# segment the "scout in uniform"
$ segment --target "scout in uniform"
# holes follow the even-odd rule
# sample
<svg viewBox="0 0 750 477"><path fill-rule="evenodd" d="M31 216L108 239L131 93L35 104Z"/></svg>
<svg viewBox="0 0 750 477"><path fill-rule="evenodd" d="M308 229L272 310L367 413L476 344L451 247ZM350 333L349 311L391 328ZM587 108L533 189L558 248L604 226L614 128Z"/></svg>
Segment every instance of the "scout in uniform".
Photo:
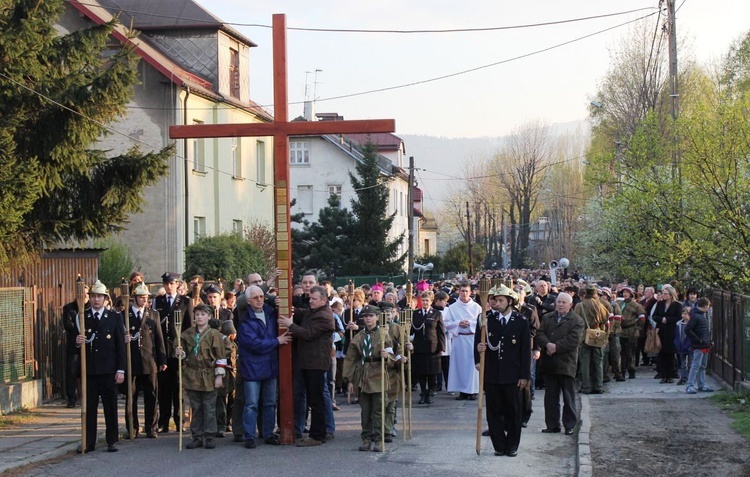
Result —
<svg viewBox="0 0 750 477"><path fill-rule="evenodd" d="M226 368L225 347L221 333L207 325L213 311L209 305L201 304L195 308L195 325L183 332L175 345L175 357L184 360L182 382L184 388L187 392L192 412L190 427L192 440L185 448L192 449L205 446L208 450L215 448L215 437L217 429L216 410L217 389L222 387Z"/></svg>
<svg viewBox="0 0 750 477"><path fill-rule="evenodd" d="M235 389L236 363L237 358L236 331L232 320L230 319L221 323L220 330L223 339L227 364L225 369L224 384L218 391L216 406L217 424L217 430L216 437L222 438L225 437L225 432L229 431L228 423L228 418L232 417L230 406L233 404L233 398Z"/></svg>
<svg viewBox="0 0 750 477"><path fill-rule="evenodd" d="M446 335L441 313L431 307L434 296L431 291L427 290L420 293L421 308L413 314L410 334L413 338L414 351L412 355L412 362L413 372L419 382L421 390L421 396L419 404L432 404L432 398L431 391L436 389L437 376L441 371L441 354L445 349Z"/></svg>
<svg viewBox="0 0 750 477"><path fill-rule="evenodd" d="M395 366L387 369L389 386L387 396L387 402L385 420L385 442L391 442L395 436L397 401L402 384L401 380L400 367L404 365L407 360L406 356L402 355L401 336L401 326L394 321L397 315L397 311L393 303L383 301L379 303L379 307L385 314L386 321L388 325L388 335L393 346L393 353L395 357Z"/></svg>
<svg viewBox="0 0 750 477"><path fill-rule="evenodd" d="M521 434L523 412L521 408L521 391L526 388L530 377L531 345L529 324L525 317L513 308L518 295L504 284L489 291L488 300L492 310L487 317L486 343L481 343L481 322L475 335L475 363L479 364L481 352L485 352L484 384L487 407L486 414L489 425L489 433L497 456L506 455L513 458L517 455Z"/></svg>
<svg viewBox="0 0 750 477"><path fill-rule="evenodd" d="M361 408L362 444L359 448L360 451L369 451L382 452L381 441L381 428L382 424L381 401L383 392L388 390L389 380L381 375L381 360L386 359L386 368L392 368L395 362L390 335L385 337L385 346L381 348L381 333L385 333L378 324L378 317L380 310L376 307L369 305L364 307L361 313L365 326L361 332L355 335L347 351L344 366L344 377L349 380L348 391L352 393L359 388L359 403ZM384 382L386 389L381 386Z"/></svg>
<svg viewBox="0 0 750 477"><path fill-rule="evenodd" d="M621 323L622 333L620 337L621 347L621 363L623 376L627 372L629 379L635 379L636 373L634 360L640 331L643 327L645 320L645 309L634 299L635 293L631 287L623 287L622 294L624 299L620 306L622 321Z"/></svg>
<svg viewBox="0 0 750 477"><path fill-rule="evenodd" d="M143 395L145 420L144 427L147 438L157 438L157 424L156 420L157 410L157 372L166 370L167 363L164 342L158 312L147 308L148 299L150 294L147 287L141 283L136 286L133 292L135 300L126 311L131 314L129 320L130 330L126 331L125 337L131 348L132 387L133 391L132 406L133 426L137 437L139 426L137 411L137 396L141 391Z"/></svg>

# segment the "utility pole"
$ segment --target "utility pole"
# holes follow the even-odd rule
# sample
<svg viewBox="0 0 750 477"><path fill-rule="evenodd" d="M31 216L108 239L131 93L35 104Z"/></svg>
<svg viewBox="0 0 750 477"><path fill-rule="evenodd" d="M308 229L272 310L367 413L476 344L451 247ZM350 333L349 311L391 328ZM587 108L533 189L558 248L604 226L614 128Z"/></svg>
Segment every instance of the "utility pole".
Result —
<svg viewBox="0 0 750 477"><path fill-rule="evenodd" d="M675 6L676 0L667 0L668 14L668 29L669 63L670 93L671 105L671 113L673 121L677 120L679 113L679 101L678 78L677 55L676 19ZM679 142L675 125L673 125L672 139L673 143L672 158L672 169L673 179L677 179L679 185L681 185L681 180Z"/></svg>
<svg viewBox="0 0 750 477"><path fill-rule="evenodd" d="M469 260L469 275L470 277L474 275L474 268L472 250L471 224L471 217L469 207L469 203L467 200L466 205L467 231L468 250Z"/></svg>
<svg viewBox="0 0 750 477"><path fill-rule="evenodd" d="M413 191L414 187L414 156L409 156L409 170L408 199L408 211L407 215L408 219L408 269L407 276L410 277L414 266L414 236L413 232L414 212L414 208L413 203L414 195Z"/></svg>

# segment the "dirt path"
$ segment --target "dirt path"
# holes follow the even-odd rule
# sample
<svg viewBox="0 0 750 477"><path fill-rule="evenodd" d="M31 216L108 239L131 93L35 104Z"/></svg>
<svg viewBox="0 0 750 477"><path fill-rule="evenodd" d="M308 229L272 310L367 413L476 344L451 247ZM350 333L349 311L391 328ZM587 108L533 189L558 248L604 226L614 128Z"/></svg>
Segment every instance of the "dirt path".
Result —
<svg viewBox="0 0 750 477"><path fill-rule="evenodd" d="M731 419L708 400L676 393L667 395L628 395L606 394L590 399L591 437L591 451L594 476L739 476L750 476L750 444L731 428Z"/></svg>

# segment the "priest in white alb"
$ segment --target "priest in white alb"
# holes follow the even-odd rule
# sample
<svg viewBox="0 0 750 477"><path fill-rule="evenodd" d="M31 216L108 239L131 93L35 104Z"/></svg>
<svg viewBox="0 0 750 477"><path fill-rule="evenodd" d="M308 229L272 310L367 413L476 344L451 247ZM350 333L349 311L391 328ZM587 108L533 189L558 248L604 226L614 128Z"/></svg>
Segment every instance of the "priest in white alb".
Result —
<svg viewBox="0 0 750 477"><path fill-rule="evenodd" d="M450 333L452 337L452 346L447 388L449 392L459 393L456 400L474 400L479 391L479 374L474 363L474 337L477 327L477 321L482 311L481 306L471 298L471 287L469 283L461 283L459 290L459 299L447 308L444 314L444 322L446 333Z"/></svg>

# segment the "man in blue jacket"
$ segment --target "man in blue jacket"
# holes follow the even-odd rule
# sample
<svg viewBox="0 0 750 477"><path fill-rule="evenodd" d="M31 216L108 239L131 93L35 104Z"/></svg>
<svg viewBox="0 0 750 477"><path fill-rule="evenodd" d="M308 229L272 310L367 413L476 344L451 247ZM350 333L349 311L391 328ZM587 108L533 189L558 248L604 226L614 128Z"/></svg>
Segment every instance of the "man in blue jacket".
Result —
<svg viewBox="0 0 750 477"><path fill-rule="evenodd" d="M276 418L277 383L279 370L278 359L278 347L290 343L292 339L288 332L278 336L278 311L264 303L264 294L261 288L256 286L249 286L245 292L248 305L247 310L240 321L237 340L241 357L240 362L240 372L242 376L244 389L244 400L243 420L245 447L251 449L256 447L255 434L258 412L258 401L262 400L263 411L262 418L262 437L267 444L278 445L281 440L273 433Z"/></svg>

